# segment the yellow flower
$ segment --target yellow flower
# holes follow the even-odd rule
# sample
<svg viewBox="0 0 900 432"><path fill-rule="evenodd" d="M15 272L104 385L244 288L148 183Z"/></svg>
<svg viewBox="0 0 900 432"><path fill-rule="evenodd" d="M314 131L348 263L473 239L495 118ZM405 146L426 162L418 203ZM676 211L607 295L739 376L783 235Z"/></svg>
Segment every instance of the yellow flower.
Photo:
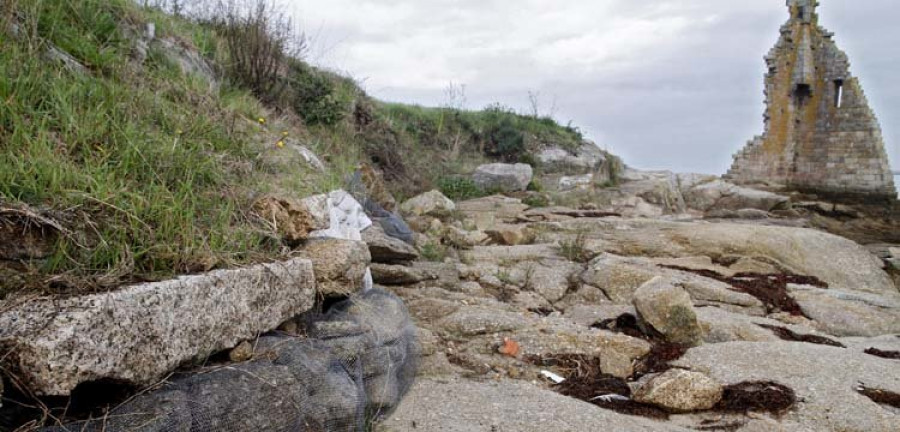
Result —
<svg viewBox="0 0 900 432"><path fill-rule="evenodd" d="M289 132L288 131L284 131L282 134L283 137L287 137L289 134Z"/></svg>
<svg viewBox="0 0 900 432"><path fill-rule="evenodd" d="M276 143L277 147L282 148L286 145L285 144L283 140L280 140Z"/></svg>
<svg viewBox="0 0 900 432"><path fill-rule="evenodd" d="M264 125L266 122L265 118L260 117L259 119L258 117L258 122L262 125Z"/></svg>

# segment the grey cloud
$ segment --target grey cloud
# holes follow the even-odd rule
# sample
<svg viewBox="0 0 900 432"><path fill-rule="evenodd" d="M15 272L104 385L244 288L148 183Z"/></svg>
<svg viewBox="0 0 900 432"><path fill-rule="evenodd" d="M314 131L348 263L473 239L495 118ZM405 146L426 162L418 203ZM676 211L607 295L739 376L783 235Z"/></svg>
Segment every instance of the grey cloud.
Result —
<svg viewBox="0 0 900 432"><path fill-rule="evenodd" d="M450 81L467 86L468 106L475 109L496 101L525 110L528 91L539 91L546 110L555 99L558 121L573 121L600 145L619 153L633 166L716 173L723 173L731 163L731 155L762 130L764 55L777 39L779 26L788 18L783 0L560 0L458 0L292 0L303 24L317 29L328 52L313 58L320 64L350 73L365 82L368 91L383 99L428 105L443 103L443 89ZM847 51L880 118L895 169L900 169L900 84L893 74L900 64L900 30L895 29L895 0L824 0L821 7L822 25L835 32L838 44Z"/></svg>

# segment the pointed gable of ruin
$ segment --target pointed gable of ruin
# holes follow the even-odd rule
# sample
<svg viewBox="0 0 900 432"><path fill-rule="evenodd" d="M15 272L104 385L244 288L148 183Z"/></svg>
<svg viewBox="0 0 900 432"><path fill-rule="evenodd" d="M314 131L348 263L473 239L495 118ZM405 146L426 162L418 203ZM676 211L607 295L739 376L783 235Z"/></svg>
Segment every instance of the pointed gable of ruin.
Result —
<svg viewBox="0 0 900 432"><path fill-rule="evenodd" d="M850 74L848 57L835 44L831 33L818 25L817 0L787 0L791 18L782 28L779 41L766 57L768 72L765 79L766 110L764 134L755 138L735 156L734 164L725 177L734 182L743 184L760 183L783 186L789 189L836 195L895 198L897 194L877 118L871 108L857 79Z"/></svg>

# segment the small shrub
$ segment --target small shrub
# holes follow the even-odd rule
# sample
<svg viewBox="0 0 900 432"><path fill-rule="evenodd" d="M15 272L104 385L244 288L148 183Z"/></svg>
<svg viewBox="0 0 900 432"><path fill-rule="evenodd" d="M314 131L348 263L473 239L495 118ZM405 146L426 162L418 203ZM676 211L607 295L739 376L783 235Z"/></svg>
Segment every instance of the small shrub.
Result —
<svg viewBox="0 0 900 432"><path fill-rule="evenodd" d="M539 179L535 178L528 184L527 189L527 191L539 192L543 192L544 188L542 183L541 183Z"/></svg>
<svg viewBox="0 0 900 432"><path fill-rule="evenodd" d="M474 183L474 181L466 177L447 177L438 180L438 189L446 196L452 200L458 201L477 198L485 195L485 192Z"/></svg>
<svg viewBox="0 0 900 432"><path fill-rule="evenodd" d="M531 166L536 169L540 167L540 161L531 153L526 152L519 154L517 162L527 164Z"/></svg>
<svg viewBox="0 0 900 432"><path fill-rule="evenodd" d="M443 245L433 242L429 242L420 247L420 255L423 260L431 262L443 262L446 258L448 254L447 247Z"/></svg>
<svg viewBox="0 0 900 432"><path fill-rule="evenodd" d="M524 133L516 127L513 121L509 118L505 117L497 123L492 126L488 133L489 145L486 149L486 153L490 156L495 157L499 157L506 161L512 162L519 161L526 149Z"/></svg>
<svg viewBox="0 0 900 432"><path fill-rule="evenodd" d="M505 284L510 285L514 285L511 273L507 270L503 269L499 269L496 273L495 276L498 280Z"/></svg>
<svg viewBox="0 0 900 432"><path fill-rule="evenodd" d="M616 183L612 180L608 180L603 182L596 185L596 187L603 189L615 187Z"/></svg>
<svg viewBox="0 0 900 432"><path fill-rule="evenodd" d="M593 258L590 253L586 248L586 237L583 233L579 233L574 240L565 240L560 242L560 251L561 255L570 261L583 263L589 261Z"/></svg>
<svg viewBox="0 0 900 432"><path fill-rule="evenodd" d="M303 64L292 67L292 75L290 79L290 85L294 93L293 97L292 106L296 113L309 125L321 124L328 126L332 126L343 120L347 113L347 105L337 96L335 83L325 75Z"/></svg>
<svg viewBox="0 0 900 432"><path fill-rule="evenodd" d="M280 77L288 58L300 58L306 49L306 41L304 36L296 32L286 12L278 8L269 0L255 0L248 6L244 6L237 0L229 0L218 5L213 22L220 34L224 37L228 58L225 62L225 69L228 76L234 83L247 89L263 101L268 103L275 102L288 83Z"/></svg>
<svg viewBox="0 0 900 432"><path fill-rule="evenodd" d="M523 199L522 202L527 205L531 207L540 208L545 207L549 207L550 203L548 198L544 195L532 195Z"/></svg>
<svg viewBox="0 0 900 432"><path fill-rule="evenodd" d="M614 186L619 184L623 175L625 170L625 166L622 160L616 156L608 155L605 163L608 164L607 170L609 171L610 183Z"/></svg>

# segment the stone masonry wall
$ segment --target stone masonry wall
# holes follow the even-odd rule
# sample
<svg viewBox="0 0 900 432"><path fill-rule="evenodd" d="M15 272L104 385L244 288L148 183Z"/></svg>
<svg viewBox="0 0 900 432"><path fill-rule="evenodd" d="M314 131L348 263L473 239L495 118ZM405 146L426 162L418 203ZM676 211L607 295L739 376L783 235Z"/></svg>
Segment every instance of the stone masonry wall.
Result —
<svg viewBox="0 0 900 432"><path fill-rule="evenodd" d="M781 38L767 56L765 133L751 140L745 148L736 154L734 164L725 177L736 183L769 183L797 190L827 193L887 197L893 199L897 194L878 122L857 79L850 74L848 57L834 43L831 33L817 25L816 0L787 0L792 18L781 28Z"/></svg>

